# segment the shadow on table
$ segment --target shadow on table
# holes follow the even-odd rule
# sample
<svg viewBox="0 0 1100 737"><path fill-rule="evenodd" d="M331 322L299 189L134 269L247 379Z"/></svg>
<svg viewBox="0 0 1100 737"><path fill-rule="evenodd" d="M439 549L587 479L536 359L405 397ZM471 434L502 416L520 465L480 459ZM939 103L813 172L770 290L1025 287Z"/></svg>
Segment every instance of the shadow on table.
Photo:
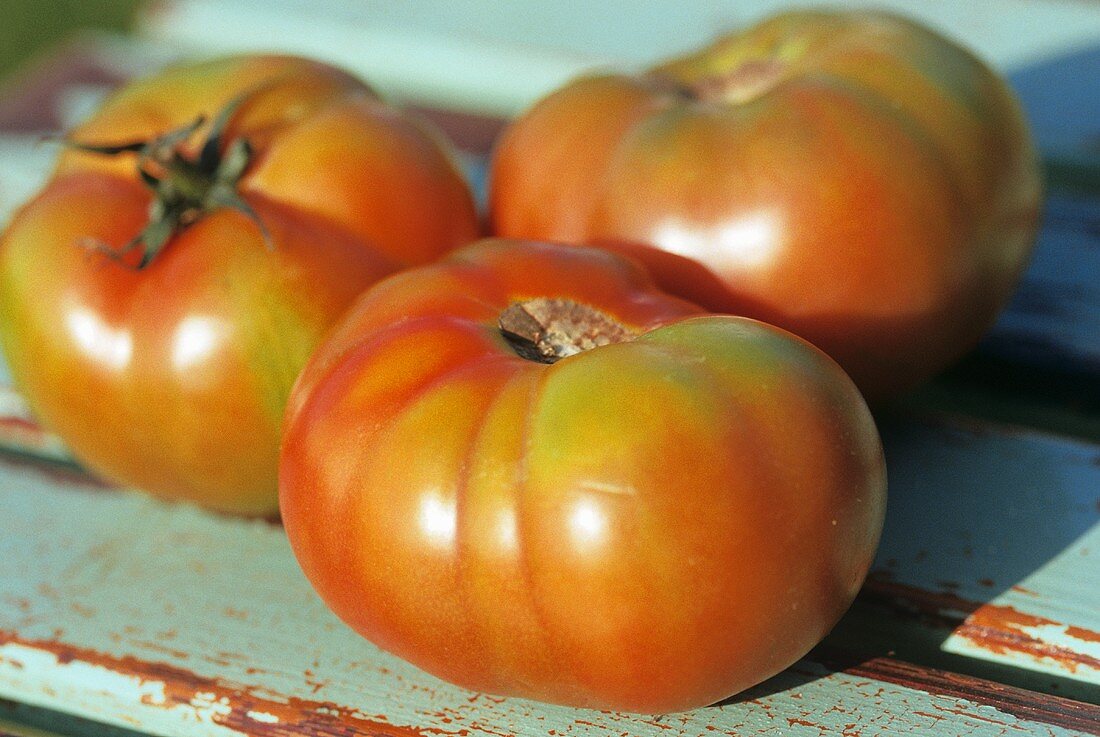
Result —
<svg viewBox="0 0 1100 737"><path fill-rule="evenodd" d="M1095 593L1081 588L1073 577L1088 560L1084 539L1100 527L1096 496L1100 485L1100 447L1056 437L984 425L880 416L890 478L890 498L881 547L870 577L857 602L822 645L801 663L726 703L750 701L801 687L838 671L923 688L937 688L937 676L929 679L905 663L971 675L1032 690L1100 703L1100 689L1078 680L1035 670L1023 656L1020 667L982 657L1009 654L1034 657L1050 650L1047 664L1061 660L1067 673L1078 667L1072 651L1037 640L1029 641L1024 628L1044 623L1023 611L1034 604L1043 611L1060 604L1058 597L1077 596L1086 612ZM952 633L967 638L968 651L946 652L943 646ZM1016 607L994 601L1010 591Z"/></svg>

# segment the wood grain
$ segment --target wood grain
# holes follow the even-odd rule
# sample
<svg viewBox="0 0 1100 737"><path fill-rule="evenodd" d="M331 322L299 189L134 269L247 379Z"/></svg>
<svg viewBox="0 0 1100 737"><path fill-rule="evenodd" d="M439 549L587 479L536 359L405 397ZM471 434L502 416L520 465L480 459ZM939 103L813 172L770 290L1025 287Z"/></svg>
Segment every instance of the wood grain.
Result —
<svg viewBox="0 0 1100 737"><path fill-rule="evenodd" d="M449 686L380 651L350 632L325 609L301 576L280 528L267 523L219 517L185 506L160 503L129 492L112 492L0 461L0 695L110 723L166 735L297 734L332 735L551 735L764 734L1003 734L1006 730L1058 735L1081 734L1100 716L1100 709L1046 696L1057 708L1038 708L1030 694L1007 688L1015 702L988 685L961 677L970 691L943 689L926 670L910 666L855 663L831 667L826 663L805 660L743 697L715 707L660 718L582 711L476 694ZM1032 703L1032 711L1020 714L1019 702Z"/></svg>

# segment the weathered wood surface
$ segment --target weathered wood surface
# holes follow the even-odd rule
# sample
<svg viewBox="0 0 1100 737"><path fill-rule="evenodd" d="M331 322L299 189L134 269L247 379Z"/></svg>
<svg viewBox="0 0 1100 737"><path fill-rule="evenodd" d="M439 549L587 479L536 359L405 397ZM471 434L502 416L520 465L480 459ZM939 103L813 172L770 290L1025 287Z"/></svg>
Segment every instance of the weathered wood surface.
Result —
<svg viewBox="0 0 1100 737"><path fill-rule="evenodd" d="M278 526L214 516L186 506L163 504L129 492L109 491L71 475L58 476L45 467L3 461L0 466L0 686L1 696L163 735L301 734L324 735L516 735L801 734L1086 734L1100 721L1100 708L880 659L834 663L828 656L805 660L747 695L723 705L657 719L555 707L519 700L488 697L449 686L378 650L349 631L325 609L300 574Z"/></svg>
<svg viewBox="0 0 1100 737"><path fill-rule="evenodd" d="M886 626L901 637L925 630L921 645L972 658L1070 679L1086 685L1060 689L1064 695L1100 702L1100 445L962 420L943 421L887 418L882 426L890 473L890 501L882 543L861 599L886 604L892 616ZM17 394L0 389L0 446L63 463L53 471L82 479L83 475L74 469L60 440L36 426ZM909 649L906 655L921 662L939 662L935 654ZM1023 678L1019 682L1034 686L1044 680ZM996 490L996 496L975 489Z"/></svg>
<svg viewBox="0 0 1100 737"><path fill-rule="evenodd" d="M960 419L938 421L889 419L881 422L889 472L889 502L882 542L863 597L889 603L901 618L910 613L921 626L950 628L950 633L940 646L947 652L1074 679L1089 685L1074 692L1100 702L1100 445Z"/></svg>
<svg viewBox="0 0 1100 737"><path fill-rule="evenodd" d="M979 350L1022 363L1100 376L1100 198L1056 193L1048 197L1044 223L1031 263L1019 288L1005 311L980 346ZM1095 174L1100 184L1100 165Z"/></svg>
<svg viewBox="0 0 1100 737"><path fill-rule="evenodd" d="M279 527L228 519L100 488L68 465L62 444L36 427L15 395L0 390L0 445L61 463L0 468L0 695L160 734L493 734L808 734L1069 734L1100 731L1096 707L880 657L859 661L823 649L737 702L660 720L584 712L473 695L439 682L370 647L329 615L303 582ZM936 421L906 417L883 423L890 473L890 500L886 531L874 572L834 646L870 645L872 628L905 659L940 665L1097 703L1100 696L1100 445L962 420ZM979 350L990 356L1094 377L1100 375L1100 197L1057 190L1049 203L1040 244L1020 292ZM0 139L0 212L23 196L49 165L49 148L26 149L34 135ZM1095 115L1075 129L1058 116L1038 119L1039 140L1047 151L1080 159L1096 141L1089 134ZM1100 86L1100 76L1069 75L1058 65L1015 78L1034 119L1050 101L1050 82ZM474 180L482 183L489 121L447 114L439 118L473 152L466 162ZM65 124L74 106L49 109L66 89L63 78L41 108L44 120ZM103 75L92 62L78 82L118 79L119 64ZM1100 90L1086 103L1064 102L1082 91L1061 89L1062 106L1100 105ZM95 91L77 89L75 97L87 100Z"/></svg>

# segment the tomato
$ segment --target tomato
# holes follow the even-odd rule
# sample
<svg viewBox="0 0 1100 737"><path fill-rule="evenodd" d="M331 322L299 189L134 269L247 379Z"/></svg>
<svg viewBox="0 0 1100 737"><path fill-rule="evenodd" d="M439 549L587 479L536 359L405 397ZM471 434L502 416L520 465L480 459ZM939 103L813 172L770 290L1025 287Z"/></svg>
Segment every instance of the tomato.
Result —
<svg viewBox="0 0 1100 737"><path fill-rule="evenodd" d="M291 57L240 57L174 68L121 89L90 120L76 129L46 188L17 214L0 240L0 336L16 383L42 422L61 436L79 460L109 479L166 497L191 500L228 512L268 515L276 510L278 449L282 415L290 387L314 346L354 297L384 274L426 261L478 235L471 195L437 132L384 105L364 84L329 66Z"/></svg>
<svg viewBox="0 0 1100 737"><path fill-rule="evenodd" d="M789 12L636 76L613 74L579 79L539 102L508 129L498 144L491 172L491 223L497 235L594 244L634 254L648 265L664 288L714 310L751 316L793 331L832 355L872 400L893 396L929 378L976 344L1014 288L1031 250L1042 191L1036 156L1019 106L1005 82L966 50L911 22L885 13Z"/></svg>
<svg viewBox="0 0 1100 737"><path fill-rule="evenodd" d="M442 262L392 276L373 287L350 309L305 368L289 400L280 465L280 500L286 532L305 574L329 606L357 632L423 669L467 688L579 706L657 713L703 706L757 683L792 663L820 640L847 608L866 574L882 527L886 476L879 439L861 394L832 359L789 333L747 318L711 315L657 289L639 265L603 250L491 240L455 252Z"/></svg>

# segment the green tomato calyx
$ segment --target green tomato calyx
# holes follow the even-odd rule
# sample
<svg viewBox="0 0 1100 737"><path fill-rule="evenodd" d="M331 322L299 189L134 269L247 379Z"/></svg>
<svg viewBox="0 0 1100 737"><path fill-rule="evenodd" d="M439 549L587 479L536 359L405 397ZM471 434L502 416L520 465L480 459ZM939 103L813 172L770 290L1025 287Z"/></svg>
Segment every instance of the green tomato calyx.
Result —
<svg viewBox="0 0 1100 737"><path fill-rule="evenodd" d="M201 115L189 124L151 139L111 145L97 145L67 140L63 142L67 147L90 153L113 156L125 153L137 153L137 173L141 180L153 193L147 225L133 238L118 249L98 241L88 243L89 247L119 261L136 249L141 249L141 256L135 265L136 270L146 267L175 234L214 210L225 207L238 210L255 223L269 248L272 242L269 232L253 209L238 193L238 184L252 157L253 151L246 138L236 138L226 144L224 139L228 123L247 96L243 95L227 103L211 121L209 130L197 156L188 158L180 148L207 123L206 117Z"/></svg>
<svg viewBox="0 0 1100 737"><path fill-rule="evenodd" d="M632 340L638 333L601 310L569 299L559 298L534 298L512 304L500 313L498 324L500 332L519 356L528 360L549 364L592 348Z"/></svg>

